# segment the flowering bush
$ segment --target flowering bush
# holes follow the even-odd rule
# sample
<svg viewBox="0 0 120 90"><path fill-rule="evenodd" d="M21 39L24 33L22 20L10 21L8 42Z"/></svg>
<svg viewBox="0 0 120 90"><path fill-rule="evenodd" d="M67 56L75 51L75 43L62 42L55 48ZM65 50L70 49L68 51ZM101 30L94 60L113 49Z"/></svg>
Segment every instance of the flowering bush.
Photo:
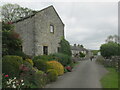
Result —
<svg viewBox="0 0 120 90"><path fill-rule="evenodd" d="M47 63L49 67L49 69L55 69L57 71L58 75L62 75L64 72L64 68L62 64L56 61L48 61Z"/></svg>
<svg viewBox="0 0 120 90"><path fill-rule="evenodd" d="M29 59L24 60L28 62L33 66L34 65L33 61L30 59Z"/></svg>
<svg viewBox="0 0 120 90"><path fill-rule="evenodd" d="M70 66L66 66L65 69L70 72L72 71L72 68Z"/></svg>
<svg viewBox="0 0 120 90"><path fill-rule="evenodd" d="M5 88L20 88L24 87L24 81L20 79L15 78L17 77L11 78L10 79L9 75L4 75L3 73L2 82L2 87Z"/></svg>
<svg viewBox="0 0 120 90"><path fill-rule="evenodd" d="M25 88L40 88L44 87L47 81L47 77L45 73L35 68L33 68L33 67L30 63L26 62L20 66L20 72L21 70L20 78L22 78L23 79L25 84Z"/></svg>

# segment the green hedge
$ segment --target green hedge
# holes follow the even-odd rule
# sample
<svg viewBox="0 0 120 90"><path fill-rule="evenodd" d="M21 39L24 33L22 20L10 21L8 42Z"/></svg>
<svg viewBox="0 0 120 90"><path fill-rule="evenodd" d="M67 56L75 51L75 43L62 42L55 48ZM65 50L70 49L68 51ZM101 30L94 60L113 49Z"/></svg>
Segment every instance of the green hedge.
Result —
<svg viewBox="0 0 120 90"><path fill-rule="evenodd" d="M33 62L39 59L46 61L53 61L54 60L60 62L63 66L67 66L67 65L72 63L71 57L65 54L61 53L57 53L53 54L47 55L42 55L36 56L33 58Z"/></svg>
<svg viewBox="0 0 120 90"><path fill-rule="evenodd" d="M47 71L48 67L48 65L46 61L44 60L39 59L37 60L32 61L34 62L34 67L38 67L36 68L45 72Z"/></svg>
<svg viewBox="0 0 120 90"><path fill-rule="evenodd" d="M33 61L40 59L42 60L49 61L54 59L55 58L51 55L37 55L39 56L35 56L33 59Z"/></svg>
<svg viewBox="0 0 120 90"><path fill-rule="evenodd" d="M7 55L9 56L4 56L2 60L2 72L9 75L11 77L18 77L20 72L19 68L22 63L23 65L23 61L22 57L16 56L11 56Z"/></svg>
<svg viewBox="0 0 120 90"><path fill-rule="evenodd" d="M71 57L67 55L60 53L55 53L57 54L52 54L52 55L55 59L56 60L62 64L64 66L66 66L72 63Z"/></svg>

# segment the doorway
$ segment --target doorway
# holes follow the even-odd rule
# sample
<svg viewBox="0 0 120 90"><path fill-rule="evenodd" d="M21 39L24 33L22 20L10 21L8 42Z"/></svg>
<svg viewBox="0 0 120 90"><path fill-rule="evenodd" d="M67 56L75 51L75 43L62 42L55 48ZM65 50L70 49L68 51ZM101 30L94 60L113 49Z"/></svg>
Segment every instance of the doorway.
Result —
<svg viewBox="0 0 120 90"><path fill-rule="evenodd" d="M48 46L43 46L43 55L48 55Z"/></svg>

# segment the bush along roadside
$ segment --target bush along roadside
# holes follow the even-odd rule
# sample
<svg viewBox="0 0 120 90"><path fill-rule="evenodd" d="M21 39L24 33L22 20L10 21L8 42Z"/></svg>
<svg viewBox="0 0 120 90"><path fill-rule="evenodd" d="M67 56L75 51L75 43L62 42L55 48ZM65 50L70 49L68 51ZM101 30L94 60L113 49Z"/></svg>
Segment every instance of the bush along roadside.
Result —
<svg viewBox="0 0 120 90"><path fill-rule="evenodd" d="M108 70L108 73L103 77L102 78L100 81L102 85L103 88L118 88L118 75L119 71L117 66L118 66L115 62L115 60L113 64L112 62L114 59L113 57L113 60L104 59L102 56L100 56L96 58L98 59L96 61L101 64L105 66L104 67Z"/></svg>
<svg viewBox="0 0 120 90"><path fill-rule="evenodd" d="M12 55L8 55L3 57L2 61L3 67L2 65L3 70L3 74L2 77L3 77L2 81L4 85L3 84L3 88L35 88L44 88L47 83L53 82L57 80L58 76L62 75L67 72L71 72L72 70L72 69L76 63L73 63L70 57L66 55L59 53L57 54L53 54L46 56L45 55L41 56L35 56L33 59L33 60L29 58L25 59L21 58L23 57ZM12 72L9 72L10 71Z"/></svg>

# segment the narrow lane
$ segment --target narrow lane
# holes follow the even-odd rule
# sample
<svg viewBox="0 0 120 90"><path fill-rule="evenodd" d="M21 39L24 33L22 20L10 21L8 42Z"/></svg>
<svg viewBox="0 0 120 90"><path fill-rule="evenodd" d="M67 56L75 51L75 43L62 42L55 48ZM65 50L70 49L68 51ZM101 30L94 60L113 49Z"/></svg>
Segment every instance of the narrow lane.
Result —
<svg viewBox="0 0 120 90"><path fill-rule="evenodd" d="M62 76L61 75L57 81L50 84L46 85L46 88L102 88L99 79L100 81L101 77L107 73L107 70L101 65L96 64L94 59L93 61L88 60L84 60L86 61L81 61L80 64L77 65L73 71L74 72L71 72L67 73Z"/></svg>

